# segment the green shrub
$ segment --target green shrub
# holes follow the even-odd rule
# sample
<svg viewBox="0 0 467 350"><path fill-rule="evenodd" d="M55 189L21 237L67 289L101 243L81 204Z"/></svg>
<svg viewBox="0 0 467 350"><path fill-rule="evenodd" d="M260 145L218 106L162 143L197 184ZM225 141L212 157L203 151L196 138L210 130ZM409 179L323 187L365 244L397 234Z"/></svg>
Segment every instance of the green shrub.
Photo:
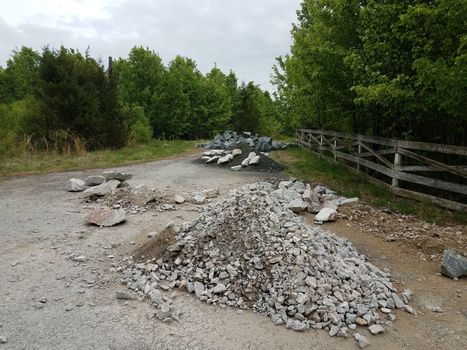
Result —
<svg viewBox="0 0 467 350"><path fill-rule="evenodd" d="M143 107L134 105L132 106L125 106L122 108L122 112L126 121L128 133L127 145L131 146L147 143L150 141L153 135L153 131L150 125L149 118L145 116Z"/></svg>

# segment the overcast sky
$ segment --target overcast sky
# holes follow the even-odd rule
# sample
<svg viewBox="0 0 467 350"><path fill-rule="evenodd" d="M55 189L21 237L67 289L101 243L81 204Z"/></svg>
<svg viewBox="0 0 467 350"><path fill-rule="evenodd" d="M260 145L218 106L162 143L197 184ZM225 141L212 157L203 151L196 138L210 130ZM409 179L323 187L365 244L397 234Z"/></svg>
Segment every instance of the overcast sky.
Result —
<svg viewBox="0 0 467 350"><path fill-rule="evenodd" d="M216 62L218 67L227 72L230 68L236 72L240 80L248 81L252 80L266 88L270 88L270 81L271 68L277 56L285 54L290 46L290 29L301 0L0 0L1 5L0 18L0 65L4 66L13 49L28 46L38 50L47 45L57 48L61 45L71 48L76 48L83 52L90 46L92 56L103 58L105 62L108 56L126 57L132 46L147 46L159 53L166 63L178 54L195 59L201 71L205 74Z"/></svg>

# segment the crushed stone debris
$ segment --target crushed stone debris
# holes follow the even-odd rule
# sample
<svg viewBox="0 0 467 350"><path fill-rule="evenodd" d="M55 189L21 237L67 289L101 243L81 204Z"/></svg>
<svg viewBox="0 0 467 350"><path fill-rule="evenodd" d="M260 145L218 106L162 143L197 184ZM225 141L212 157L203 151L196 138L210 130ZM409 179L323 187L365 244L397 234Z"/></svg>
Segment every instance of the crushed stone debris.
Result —
<svg viewBox="0 0 467 350"><path fill-rule="evenodd" d="M392 313L397 308L407 311L411 293L410 289L398 294L389 274L372 265L349 241L317 227L308 227L302 218L288 209L290 198L273 195L277 189L270 183L259 182L241 187L230 192L227 198L205 207L205 211L196 219L173 228L173 242L165 250L151 256L151 250L145 251L143 262L129 260L126 268L122 269L122 282L129 288L151 299L155 304L161 319L168 321L178 319L179 311L171 308L171 301L163 298L160 290L185 289L206 303L253 310L269 317L274 323L298 331L305 331L309 329L324 329L332 336L347 337L350 330L355 329L357 324L361 326L379 325L386 316L380 309L390 309ZM279 184L279 188L305 190L306 185Z"/></svg>

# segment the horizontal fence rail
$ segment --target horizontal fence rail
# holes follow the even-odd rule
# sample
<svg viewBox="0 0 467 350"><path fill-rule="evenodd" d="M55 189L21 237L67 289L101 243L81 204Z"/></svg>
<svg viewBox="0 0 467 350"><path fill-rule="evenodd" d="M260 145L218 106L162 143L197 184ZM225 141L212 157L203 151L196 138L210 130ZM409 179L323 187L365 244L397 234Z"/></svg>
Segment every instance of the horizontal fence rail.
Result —
<svg viewBox="0 0 467 350"><path fill-rule="evenodd" d="M467 212L467 147L408 141L358 135L347 134L331 131L301 129L297 131L298 145L312 151L320 156L329 158L335 162L339 161L353 171L361 175L371 182L375 182L388 188L396 195L422 201L428 201L446 208L462 212Z"/></svg>

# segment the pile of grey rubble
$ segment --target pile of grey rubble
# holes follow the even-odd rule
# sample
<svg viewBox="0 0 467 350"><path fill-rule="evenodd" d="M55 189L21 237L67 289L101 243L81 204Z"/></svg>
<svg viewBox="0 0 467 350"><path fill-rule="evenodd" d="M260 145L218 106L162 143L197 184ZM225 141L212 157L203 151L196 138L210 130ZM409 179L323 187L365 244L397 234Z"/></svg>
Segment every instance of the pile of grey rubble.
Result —
<svg viewBox="0 0 467 350"><path fill-rule="evenodd" d="M88 176L85 180L73 178L66 183L66 190L70 192L83 192L83 198L90 198L96 196L103 196L112 192L118 187L124 186L128 185L124 182L132 178L132 174L116 171L106 171L99 175L94 175Z"/></svg>
<svg viewBox="0 0 467 350"><path fill-rule="evenodd" d="M291 192L299 185L292 181L292 185L282 183L277 190L270 183L254 183L231 191L228 197L216 203L208 205L200 217L173 229L176 234L176 243L168 247L166 252L160 257L151 257L141 264L129 259L127 268L121 268L123 274L122 282L141 296L147 296L156 306L156 317L167 322L177 320L180 312L161 291L175 288L186 289L202 301L212 304L254 310L267 316L277 325L283 325L296 331L305 331L309 329L324 329L332 336L346 337L358 327L368 327L372 334L383 333L386 326L390 326L395 319L395 309L401 309L412 314L414 310L408 305L411 294L410 289L399 293L394 286L389 275L366 260L351 243L319 228L306 225L303 219L290 210ZM355 332L354 337L362 348L370 343L363 335ZM303 194L308 190L303 184ZM322 197L328 195L319 191Z"/></svg>
<svg viewBox="0 0 467 350"><path fill-rule="evenodd" d="M106 171L99 175L92 175L83 180L75 178L68 180L65 186L66 190L70 192L83 192L82 198L86 199L90 199L107 196L114 193L117 188L129 186L125 181L132 178L132 174L115 171ZM121 208L100 207L90 212L85 216L85 220L92 224L105 227L113 226L126 221L125 209Z"/></svg>
<svg viewBox="0 0 467 350"><path fill-rule="evenodd" d="M296 213L306 211L310 213L316 214L315 219L316 223L321 223L329 221L335 221L338 215L337 211L339 207L344 206L352 205L359 202L359 197L347 198L342 196L338 196L337 193L324 186L319 185L312 188L310 184L299 181L290 180L279 182L277 188L271 195L278 198L286 203L286 208Z"/></svg>
<svg viewBox="0 0 467 350"><path fill-rule="evenodd" d="M274 150L278 150L288 148L289 144L273 141L271 137L264 136L254 135L250 132L239 133L231 131L227 131L222 134L216 135L213 141L209 143L198 145L201 147L212 149L229 149L238 148L243 145L246 145L252 148L258 152L268 152Z"/></svg>
<svg viewBox="0 0 467 350"><path fill-rule="evenodd" d="M67 181L65 189L70 192L81 192L81 197L87 204L84 208L92 210L86 214L85 220L89 223L104 227L108 227L116 225L126 221L126 214L134 214L143 213L150 209L158 211L167 211L176 210L177 205L181 205L185 203L191 203L197 205L201 205L211 201L219 195L219 189L215 188L199 189L191 194L191 198L185 195L171 193L169 196L154 188L150 188L143 184L133 187L125 181L132 178L132 174L116 171L105 171L101 175L95 175L89 176L84 180L73 178Z"/></svg>

